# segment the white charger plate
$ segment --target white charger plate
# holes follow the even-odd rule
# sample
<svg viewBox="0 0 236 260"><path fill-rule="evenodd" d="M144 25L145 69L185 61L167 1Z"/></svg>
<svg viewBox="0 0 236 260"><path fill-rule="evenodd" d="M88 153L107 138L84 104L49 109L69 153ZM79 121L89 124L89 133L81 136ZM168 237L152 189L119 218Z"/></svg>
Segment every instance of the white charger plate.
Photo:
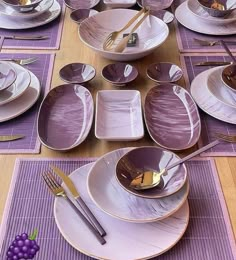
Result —
<svg viewBox="0 0 236 260"><path fill-rule="evenodd" d="M148 259L160 255L173 247L182 237L187 227L189 219L189 209L187 200L184 204L177 212L164 220L156 222L141 224L131 223L116 219L106 214L98 208L95 205L89 196L86 186L87 176L93 164L88 164L74 171L70 176L85 202L94 214L105 230L108 234L104 237L107 242L105 245L101 245L79 217L75 211L65 199L57 197L54 204L54 214L56 223L62 235L69 244L76 249L89 256L99 259L121 260L140 259ZM115 194L110 195L115 196Z"/></svg>
<svg viewBox="0 0 236 260"><path fill-rule="evenodd" d="M52 21L57 18L60 14L61 12L61 8L60 4L56 1L54 1L52 6L46 11L44 12L40 15L30 19L25 19L21 18L17 19L11 19L13 18L5 15L1 15L0 18L0 28L7 29L17 30L24 29L34 28L39 26L44 25Z"/></svg>
<svg viewBox="0 0 236 260"><path fill-rule="evenodd" d="M187 0L177 7L177 8L175 12L175 16L179 23L183 25L185 27L193 31L198 32L203 34L214 35L229 35L236 34L236 21L232 22L222 25L209 23L204 20L200 18L199 18L192 13L188 7Z"/></svg>
<svg viewBox="0 0 236 260"><path fill-rule="evenodd" d="M13 101L14 100L20 96L26 91L30 84L31 80L30 74L29 74L28 70L27 70L21 66L13 62L8 63L12 66L15 71L17 76L15 82L7 89L1 92L0 97L0 110L2 107L2 105L6 104Z"/></svg>
<svg viewBox="0 0 236 260"><path fill-rule="evenodd" d="M0 107L0 122L4 122L14 118L22 114L26 111L33 106L39 97L40 93L40 83L38 79L32 72L28 71L30 75L31 79L31 81L30 85L24 93L19 97L15 100L11 102Z"/></svg>
<svg viewBox="0 0 236 260"><path fill-rule="evenodd" d="M201 73L194 78L191 84L191 94L198 106L205 112L211 116L217 119L227 123L236 124L236 109L221 102L211 93L208 87L208 78L210 74L215 72L216 71L220 69L218 68L212 68Z"/></svg>

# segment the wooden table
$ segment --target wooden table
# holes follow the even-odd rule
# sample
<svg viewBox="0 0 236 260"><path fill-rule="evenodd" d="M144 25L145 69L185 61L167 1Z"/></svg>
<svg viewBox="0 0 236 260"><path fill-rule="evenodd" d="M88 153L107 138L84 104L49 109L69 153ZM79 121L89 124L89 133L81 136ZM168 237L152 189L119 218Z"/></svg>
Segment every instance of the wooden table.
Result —
<svg viewBox="0 0 236 260"><path fill-rule="evenodd" d="M63 153L52 151L42 146L41 153L37 155L6 155L0 154L0 218L2 219L5 204L9 189L15 161L17 157L31 158L48 157L60 158L79 157L98 157L112 150L124 147L150 145L154 145L146 130L145 137L140 140L132 142L109 142L96 139L94 132L94 123L88 137L80 146L69 152ZM75 23L71 21L69 15L71 11L67 10L65 20L61 45L60 50L56 51L56 59L54 69L52 84L52 88L63 83L59 78L58 71L66 64L73 62L84 62L92 65L97 69L97 74L95 78L91 83L90 90L94 98L98 90L105 89L118 89L103 80L100 74L103 67L112 62L101 57L84 45L80 40L78 34L78 27ZM170 24L170 34L167 41L152 54L140 60L130 63L137 67L140 74L138 78L128 89L135 89L140 90L143 102L146 93L155 83L148 79L146 75L146 68L148 64L159 61L171 61L180 65L179 54L176 41L174 26ZM236 158L232 157L218 157L213 159L215 159L229 213L234 232L236 235L236 209L235 205L236 201ZM30 52L28 51L22 51L6 50L5 52ZM193 149L180 154L181 155L190 153ZM32 52L47 52L49 51L29 51ZM184 81L182 80L181 85L184 86Z"/></svg>

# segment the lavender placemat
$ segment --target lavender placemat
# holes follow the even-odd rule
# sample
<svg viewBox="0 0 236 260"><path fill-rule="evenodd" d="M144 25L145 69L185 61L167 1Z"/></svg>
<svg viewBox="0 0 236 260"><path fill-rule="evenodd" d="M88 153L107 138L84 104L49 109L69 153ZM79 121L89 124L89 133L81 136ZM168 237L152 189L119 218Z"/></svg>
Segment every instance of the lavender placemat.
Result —
<svg viewBox="0 0 236 260"><path fill-rule="evenodd" d="M7 58L22 58L37 57L38 59L37 61L24 67L28 69L36 75L40 81L41 85L41 94L39 99L33 107L20 116L5 122L0 123L0 135L10 135L21 134L26 136L22 139L10 142L0 142L0 153L8 154L13 153L40 153L40 143L37 137L37 127L36 129L37 121L37 117L39 106L41 102L43 97L48 91L50 87L54 62L55 54L0 54L0 59Z"/></svg>
<svg viewBox="0 0 236 260"><path fill-rule="evenodd" d="M225 52L225 50L218 44L214 46L201 46L197 43L195 42L193 38L203 39L210 40L232 40L236 41L236 35L224 36L215 36L198 33L190 30L186 28L179 23L178 24L177 20L174 21L176 32L177 41L180 52L208 52L206 53L213 52ZM172 8L173 12L181 3L185 1L186 0L175 0L173 4L172 3ZM230 49L233 51L236 51L236 45L230 45Z"/></svg>
<svg viewBox="0 0 236 260"><path fill-rule="evenodd" d="M193 79L200 73L207 69L212 68L209 66L194 66L195 63L207 61L231 61L228 57L221 54L209 54L206 56L202 54L184 54L180 56L182 66L184 70L186 84L187 89L190 90L190 85ZM218 132L231 135L236 135L236 125L229 124L216 119L206 114L206 113L199 109L202 123L202 129L201 136L199 142L199 147L201 147L216 139L214 133ZM201 154L207 156L236 156L236 144L231 143L224 143L218 145L206 152Z"/></svg>
<svg viewBox="0 0 236 260"><path fill-rule="evenodd" d="M61 4L62 8L62 11L60 16L53 21L45 25L30 29L22 30L11 30L1 29L0 27L0 35L6 36L8 35L12 36L13 35L19 36L38 35L48 36L50 38L43 40L18 40L4 39L2 49L55 49L59 49L61 40L64 20L65 12L65 6L63 0L56 0Z"/></svg>
<svg viewBox="0 0 236 260"><path fill-rule="evenodd" d="M39 251L34 259L37 260L50 260L54 259L67 260L90 260L91 258L86 256L72 248L63 238L56 226L53 214L53 207L54 199L41 179L41 173L49 169L49 164L55 164L66 172L70 172L94 160L95 159L89 158L83 159L18 159L16 163L9 194L2 222L0 238L0 258L3 259L9 246L17 234L24 232L31 232L35 227L40 231L36 240L40 247ZM154 259L163 260L173 260L188 259L197 260L201 259L210 260L221 260L225 259L230 260L236 259L236 251L235 242L227 210L213 159L202 158L193 160L187 163L190 183L189 206L190 204L190 220L188 228L183 237L177 245L169 251Z"/></svg>

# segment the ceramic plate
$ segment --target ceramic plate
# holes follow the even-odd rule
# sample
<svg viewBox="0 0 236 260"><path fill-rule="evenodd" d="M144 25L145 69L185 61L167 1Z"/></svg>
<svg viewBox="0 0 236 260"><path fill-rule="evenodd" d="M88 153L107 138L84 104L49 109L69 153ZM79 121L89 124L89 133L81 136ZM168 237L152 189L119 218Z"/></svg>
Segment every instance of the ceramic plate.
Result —
<svg viewBox="0 0 236 260"><path fill-rule="evenodd" d="M83 0L64 0L65 3L67 7L74 10L79 9L88 9L92 8L97 5L100 1L101 0L85 0L87 1Z"/></svg>
<svg viewBox="0 0 236 260"><path fill-rule="evenodd" d="M1 106L10 102L17 98L21 95L26 91L30 84L31 79L29 71L24 68L21 66L15 63L11 62L12 63L9 63L13 68L15 71L17 75L17 77L15 81L9 88L2 92L1 91L0 100L0 106Z"/></svg>
<svg viewBox="0 0 236 260"><path fill-rule="evenodd" d="M93 165L91 163L76 170L70 175L85 202L89 207L108 234L104 237L107 242L105 245L100 245L91 232L89 232L86 226L67 202L65 199L56 197L54 205L54 214L56 223L62 235L69 244L76 249L89 256L98 259L122 260L139 259L148 259L159 255L165 252L174 246L182 237L187 227L189 219L189 208L187 200L180 209L171 216L161 221L150 223L141 224L131 223L116 219L106 214L98 208L96 206L90 198L86 188L87 173Z"/></svg>
<svg viewBox="0 0 236 260"><path fill-rule="evenodd" d="M41 15L28 19L21 18L17 19L11 19L13 18L2 14L0 17L0 28L7 29L17 30L24 29L34 28L39 26L44 25L54 20L59 16L61 12L61 8L60 4L56 1L54 1L52 6L46 11L41 14Z"/></svg>
<svg viewBox="0 0 236 260"><path fill-rule="evenodd" d="M0 61L0 91L6 90L8 88L15 82L16 78L17 75L15 70L8 62Z"/></svg>
<svg viewBox="0 0 236 260"><path fill-rule="evenodd" d="M164 10L151 10L150 14L160 19L167 24L173 21L174 20L174 16L171 12Z"/></svg>
<svg viewBox="0 0 236 260"><path fill-rule="evenodd" d="M92 124L94 108L93 100L91 94L87 89L80 85L66 84L67 85L62 85L52 89L46 96L41 105L38 118L38 132L41 142L50 149L59 150L68 150L73 148L83 142L87 136L90 130Z"/></svg>
<svg viewBox="0 0 236 260"><path fill-rule="evenodd" d="M135 90L102 90L97 93L96 102L95 132L96 137L99 139L111 140L115 141L128 140L136 140L142 138L144 134L142 115L141 100L140 92Z"/></svg>
<svg viewBox="0 0 236 260"><path fill-rule="evenodd" d="M209 90L217 99L225 104L225 105L230 106L234 108L236 108L236 92L232 91L227 87L224 84L221 79L222 72L225 67L221 67L217 70L216 70L210 74L207 81L207 85Z"/></svg>
<svg viewBox="0 0 236 260"><path fill-rule="evenodd" d="M30 85L24 93L19 97L15 100L11 102L0 107L0 122L4 122L8 120L12 119L22 114L33 106L38 99L40 94L40 83L38 79L32 72L28 71L30 75L31 80Z"/></svg>
<svg viewBox="0 0 236 260"><path fill-rule="evenodd" d="M230 106L226 105L221 102L213 95L211 93L208 88L207 83L208 78L210 74L215 72L216 71L220 69L218 68L212 68L201 73L194 78L191 84L191 94L198 106L205 112L211 116L222 121L233 124L236 124L236 109Z"/></svg>
<svg viewBox="0 0 236 260"><path fill-rule="evenodd" d="M178 7L175 12L175 16L179 23L183 25L185 27L193 31L198 32L203 34L214 35L229 35L236 34L236 21L222 25L207 23L202 19L200 19L192 13L189 9L187 5L187 1L185 1L179 6Z"/></svg>
<svg viewBox="0 0 236 260"><path fill-rule="evenodd" d="M163 84L153 87L146 95L144 107L144 117L148 131L153 140L159 145L170 150L183 150L192 147L198 141L201 130L201 124L197 106L188 92L180 86L173 84Z"/></svg>
<svg viewBox="0 0 236 260"><path fill-rule="evenodd" d="M138 5L141 7L146 6L148 6L152 9L150 10L160 10L165 9L170 7L173 2L173 0L137 0Z"/></svg>
<svg viewBox="0 0 236 260"><path fill-rule="evenodd" d="M114 8L127 8L131 7L136 4L136 0L103 0L104 4L108 5L107 6L107 7Z"/></svg>
<svg viewBox="0 0 236 260"><path fill-rule="evenodd" d="M116 218L130 222L140 223L151 222L158 220L163 219L172 214L181 207L186 200L188 193L188 183L185 184L179 191L172 195L161 199L148 199L139 197L127 192L118 182L116 178L116 165L121 157L131 150L131 148L127 148L125 149L119 149L105 155L96 161L89 174L87 186L90 195L96 205L106 213ZM167 154L162 161L166 163L167 160L177 160L177 157L172 159ZM170 170L170 174L177 171L175 167L175 170Z"/></svg>

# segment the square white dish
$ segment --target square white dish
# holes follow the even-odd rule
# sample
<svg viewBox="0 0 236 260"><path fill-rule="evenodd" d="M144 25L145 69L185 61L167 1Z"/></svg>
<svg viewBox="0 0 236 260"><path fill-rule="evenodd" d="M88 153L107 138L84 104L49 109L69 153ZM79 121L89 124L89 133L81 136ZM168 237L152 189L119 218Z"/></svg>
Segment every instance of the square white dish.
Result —
<svg viewBox="0 0 236 260"><path fill-rule="evenodd" d="M112 8L128 8L136 4L136 0L103 0L104 3L107 7Z"/></svg>

